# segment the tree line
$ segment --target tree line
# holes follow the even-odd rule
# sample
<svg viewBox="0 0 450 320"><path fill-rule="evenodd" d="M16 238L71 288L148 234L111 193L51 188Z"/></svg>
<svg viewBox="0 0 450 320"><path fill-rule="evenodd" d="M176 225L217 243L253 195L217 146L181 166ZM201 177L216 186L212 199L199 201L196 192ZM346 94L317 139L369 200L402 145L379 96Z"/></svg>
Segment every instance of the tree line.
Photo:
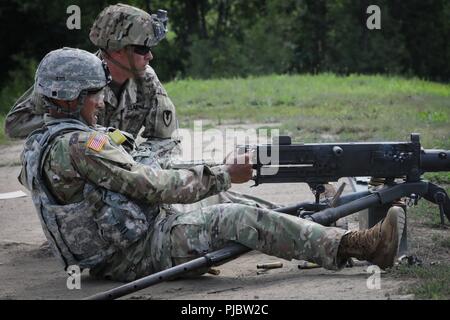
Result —
<svg viewBox="0 0 450 320"><path fill-rule="evenodd" d="M450 1L443 0L225 0L121 0L126 3L154 12L160 8L169 11L169 33L167 38L154 49L155 60L152 64L163 81L186 77L200 78L235 77L276 73L312 73L331 72L343 75L353 73L376 74L397 74L447 82L450 78ZM36 64L48 51L64 46L79 47L91 51L95 50L88 38L90 26L98 13L106 6L118 2L107 0L9 0L0 2L0 37L2 45L0 71L1 98L13 94L31 81ZM67 14L65 9L74 3L81 8L81 30L68 30L66 26ZM380 7L381 29L369 30L366 25L369 15L366 10L371 4Z"/></svg>

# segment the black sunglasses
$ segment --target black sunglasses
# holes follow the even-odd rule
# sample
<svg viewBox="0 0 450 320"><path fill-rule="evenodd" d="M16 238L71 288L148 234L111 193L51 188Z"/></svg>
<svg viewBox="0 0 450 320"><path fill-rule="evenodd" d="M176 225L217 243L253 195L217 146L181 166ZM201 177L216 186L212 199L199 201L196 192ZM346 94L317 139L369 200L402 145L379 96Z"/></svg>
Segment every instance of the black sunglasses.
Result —
<svg viewBox="0 0 450 320"><path fill-rule="evenodd" d="M102 88L95 88L87 90L86 91L88 95L91 95L96 94L104 89L104 87L100 87Z"/></svg>
<svg viewBox="0 0 450 320"><path fill-rule="evenodd" d="M133 45L132 48L133 46L134 53L141 55L145 55L149 53L151 49L150 47L144 46Z"/></svg>

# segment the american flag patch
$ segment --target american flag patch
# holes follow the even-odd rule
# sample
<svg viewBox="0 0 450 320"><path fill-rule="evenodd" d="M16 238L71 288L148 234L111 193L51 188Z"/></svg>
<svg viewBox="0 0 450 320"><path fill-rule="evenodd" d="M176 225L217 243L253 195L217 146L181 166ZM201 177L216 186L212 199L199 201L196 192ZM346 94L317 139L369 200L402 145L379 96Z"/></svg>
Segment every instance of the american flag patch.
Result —
<svg viewBox="0 0 450 320"><path fill-rule="evenodd" d="M87 143L87 147L98 152L99 151L102 149L107 140L107 136L102 134L95 134L95 133L91 135Z"/></svg>

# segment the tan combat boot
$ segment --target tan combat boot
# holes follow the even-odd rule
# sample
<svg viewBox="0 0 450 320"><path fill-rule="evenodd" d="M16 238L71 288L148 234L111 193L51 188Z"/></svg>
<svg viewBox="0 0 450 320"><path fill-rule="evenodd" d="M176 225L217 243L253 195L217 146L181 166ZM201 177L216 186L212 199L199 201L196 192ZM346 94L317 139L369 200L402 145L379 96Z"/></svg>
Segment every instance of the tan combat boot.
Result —
<svg viewBox="0 0 450 320"><path fill-rule="evenodd" d="M358 231L351 231L343 236L338 251L338 257L345 259L352 257L362 260L366 260L377 265L383 269L393 266L398 250L400 240L405 224L405 213L403 209L399 207L391 207L384 219L370 229Z"/></svg>

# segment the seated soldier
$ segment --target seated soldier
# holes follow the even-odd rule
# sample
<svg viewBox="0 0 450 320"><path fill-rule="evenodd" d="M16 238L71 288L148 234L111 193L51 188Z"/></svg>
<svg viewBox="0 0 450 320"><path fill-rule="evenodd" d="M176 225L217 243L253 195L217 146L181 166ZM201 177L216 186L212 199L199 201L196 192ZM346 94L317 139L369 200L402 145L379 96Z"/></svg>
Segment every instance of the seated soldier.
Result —
<svg viewBox="0 0 450 320"><path fill-rule="evenodd" d="M403 209L392 206L384 220L369 230L361 231L348 231L337 228L323 226L313 222L255 206L231 203L208 206L185 213L176 210L170 205L176 203L192 203L229 189L232 183L244 183L251 178L252 168L246 154L234 164L215 166L198 165L187 169L162 169L156 161L148 164L137 163L123 146L127 141L120 131L109 132L96 124L98 115L104 106L102 89L108 84L107 68L95 55L79 49L64 48L50 52L43 58L36 72L35 91L44 96L48 113L45 117L45 126L28 136L22 156L22 169L19 179L31 192L45 234L56 256L60 257L65 266L74 265L89 269L92 276L125 281L130 281L190 260L214 250L222 248L231 242L238 242L252 249L288 260L302 259L314 262L328 269L340 269L350 256L369 261L383 268L393 266L405 219Z"/></svg>

